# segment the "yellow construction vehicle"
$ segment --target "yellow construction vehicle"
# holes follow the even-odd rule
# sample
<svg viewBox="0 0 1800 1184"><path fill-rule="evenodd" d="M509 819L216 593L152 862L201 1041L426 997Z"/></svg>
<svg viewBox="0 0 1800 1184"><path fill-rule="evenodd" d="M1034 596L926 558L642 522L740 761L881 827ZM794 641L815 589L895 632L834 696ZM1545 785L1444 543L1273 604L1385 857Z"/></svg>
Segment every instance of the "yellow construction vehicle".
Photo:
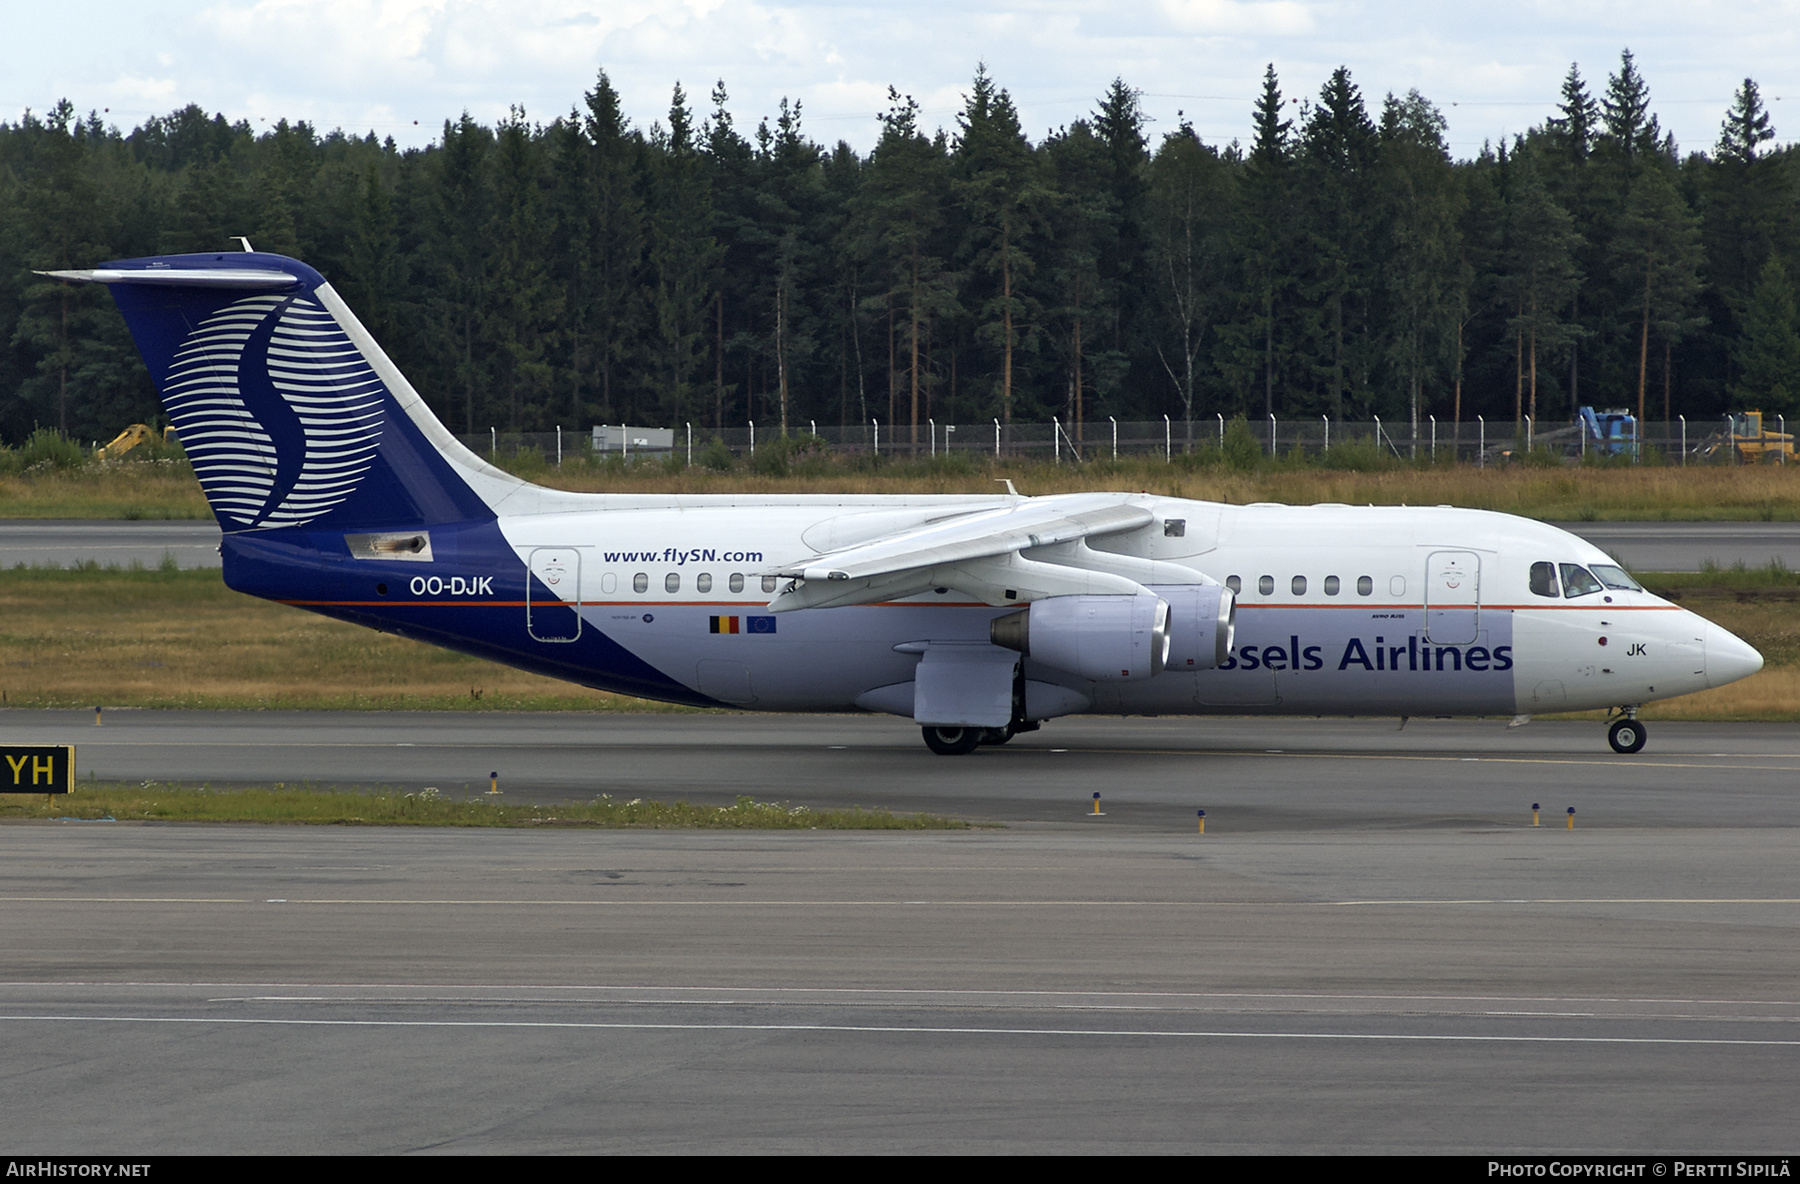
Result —
<svg viewBox="0 0 1800 1184"><path fill-rule="evenodd" d="M1729 432L1716 432L1699 443L1694 451L1701 457L1709 459L1719 457L1733 462L1754 463L1769 459L1784 463L1795 457L1794 434L1765 429L1763 413L1758 409L1730 414L1727 418Z"/></svg>
<svg viewBox="0 0 1800 1184"><path fill-rule="evenodd" d="M1753 463L1772 457L1785 463L1795 455L1793 434L1764 429L1763 412L1757 409L1731 414L1731 443L1743 460Z"/></svg>
<svg viewBox="0 0 1800 1184"><path fill-rule="evenodd" d="M165 429L159 434L156 429L141 423L135 423L130 425L111 441L98 449L96 454L99 459L115 459L141 444L159 439L166 443L174 439L174 431L172 427Z"/></svg>

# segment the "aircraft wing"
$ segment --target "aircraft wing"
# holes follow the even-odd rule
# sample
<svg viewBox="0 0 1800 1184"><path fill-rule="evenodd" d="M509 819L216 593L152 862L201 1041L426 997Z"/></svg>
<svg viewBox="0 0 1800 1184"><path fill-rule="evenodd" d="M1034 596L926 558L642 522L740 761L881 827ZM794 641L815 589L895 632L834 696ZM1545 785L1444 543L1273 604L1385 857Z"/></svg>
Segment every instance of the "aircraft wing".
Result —
<svg viewBox="0 0 1800 1184"><path fill-rule="evenodd" d="M1131 593L1139 585L1121 576L1026 559L1018 553L1140 528L1154 521L1150 509L1128 503L1119 494L1082 494L1022 500L1014 505L929 524L776 568L775 574L795 581L770 601L773 612L866 603L913 594L934 586L949 586L995 604L1023 602L1040 596L1088 592Z"/></svg>

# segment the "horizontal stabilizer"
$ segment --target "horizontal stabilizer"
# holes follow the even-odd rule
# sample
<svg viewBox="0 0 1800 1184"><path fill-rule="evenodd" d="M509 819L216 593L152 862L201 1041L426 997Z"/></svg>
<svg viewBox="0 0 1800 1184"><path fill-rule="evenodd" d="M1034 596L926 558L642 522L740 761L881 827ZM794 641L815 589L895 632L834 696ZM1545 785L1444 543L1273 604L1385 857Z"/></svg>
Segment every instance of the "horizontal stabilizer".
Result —
<svg viewBox="0 0 1800 1184"><path fill-rule="evenodd" d="M34 274L75 282L248 290L275 291L300 287L300 278L285 271L249 268L186 269L165 267L138 269L90 269L39 271Z"/></svg>

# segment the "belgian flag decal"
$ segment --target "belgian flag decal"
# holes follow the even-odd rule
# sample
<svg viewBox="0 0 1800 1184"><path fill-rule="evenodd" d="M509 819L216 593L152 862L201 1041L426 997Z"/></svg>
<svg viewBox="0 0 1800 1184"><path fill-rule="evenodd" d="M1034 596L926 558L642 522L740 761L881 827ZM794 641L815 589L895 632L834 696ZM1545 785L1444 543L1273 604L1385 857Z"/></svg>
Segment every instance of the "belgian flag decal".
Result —
<svg viewBox="0 0 1800 1184"><path fill-rule="evenodd" d="M729 616L711 616L709 630L712 634L775 634L777 630L777 618L773 616L751 616L747 617Z"/></svg>

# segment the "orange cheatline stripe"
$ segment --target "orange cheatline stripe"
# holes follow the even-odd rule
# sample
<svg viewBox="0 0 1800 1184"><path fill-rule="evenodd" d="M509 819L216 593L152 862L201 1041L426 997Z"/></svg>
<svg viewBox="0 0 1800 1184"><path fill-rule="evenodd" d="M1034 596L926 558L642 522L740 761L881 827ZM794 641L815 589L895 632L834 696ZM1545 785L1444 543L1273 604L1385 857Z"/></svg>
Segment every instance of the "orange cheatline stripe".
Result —
<svg viewBox="0 0 1800 1184"><path fill-rule="evenodd" d="M1465 611L1478 608L1485 611L1576 611L1616 613L1621 612L1655 612L1686 611L1677 605L1644 606L1544 604L1482 604L1478 606L1470 605L1438 605L1444 611ZM1336 610L1424 610L1430 606L1415 603L1397 604L1375 602L1353 603L1272 603L1247 601L1240 599L1236 602L1241 609L1313 609Z"/></svg>

